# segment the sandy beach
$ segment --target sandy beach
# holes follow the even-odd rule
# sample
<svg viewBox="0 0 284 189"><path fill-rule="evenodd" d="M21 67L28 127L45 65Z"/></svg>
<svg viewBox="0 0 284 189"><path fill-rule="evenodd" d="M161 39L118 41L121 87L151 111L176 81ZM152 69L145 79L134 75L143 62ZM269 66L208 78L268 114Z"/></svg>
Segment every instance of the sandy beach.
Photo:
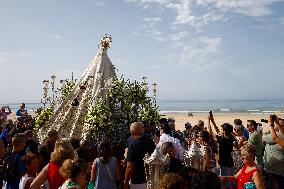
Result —
<svg viewBox="0 0 284 189"><path fill-rule="evenodd" d="M247 119L248 120L254 120L259 123L260 123L261 119L266 119L268 118L268 114L260 114L240 113L215 113L214 116L215 121L218 127L222 124L226 122L227 122L233 125L233 123L234 119L238 118L242 120L243 121L243 125L246 126ZM201 120L205 122L205 126L207 126L207 119L208 113L193 113L193 116L188 116L188 114L186 113L163 113L162 116L165 117L174 117L176 121L176 129L179 130L184 130L184 123L189 122L193 125L197 124L198 120ZM266 132L268 128L265 123L261 123L263 124L263 131ZM283 117L283 114L278 116Z"/></svg>

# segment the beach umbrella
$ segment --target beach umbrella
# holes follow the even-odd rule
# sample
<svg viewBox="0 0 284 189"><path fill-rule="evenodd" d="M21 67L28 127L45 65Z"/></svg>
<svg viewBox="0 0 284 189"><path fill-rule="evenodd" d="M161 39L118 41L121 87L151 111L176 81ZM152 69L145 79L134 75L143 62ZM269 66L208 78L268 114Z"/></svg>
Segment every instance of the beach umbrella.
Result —
<svg viewBox="0 0 284 189"><path fill-rule="evenodd" d="M109 35L105 35L101 40L99 47L99 50L95 57L91 62L81 77L77 82L75 86L68 96L66 97L58 107L53 115L46 125L40 128L37 134L40 142L44 140L49 130L54 130L58 131L60 139L63 137L68 138L75 138L85 140L91 135L91 129L89 125L85 123L85 119L88 112L91 107L93 107L97 100L103 99L106 94L107 85L112 78L114 74L114 67L112 63L107 54L107 50L109 46L112 41L112 37Z"/></svg>

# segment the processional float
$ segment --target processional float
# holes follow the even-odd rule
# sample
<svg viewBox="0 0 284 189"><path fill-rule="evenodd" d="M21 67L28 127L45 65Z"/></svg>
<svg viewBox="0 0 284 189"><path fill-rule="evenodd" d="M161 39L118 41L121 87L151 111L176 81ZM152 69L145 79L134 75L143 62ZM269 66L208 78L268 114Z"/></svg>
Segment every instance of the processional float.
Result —
<svg viewBox="0 0 284 189"><path fill-rule="evenodd" d="M37 134L40 142L43 142L49 130L54 130L58 131L59 137L71 138L75 138L85 140L91 135L91 129L89 125L85 123L85 119L88 112L91 107L95 104L97 100L105 97L106 93L107 86L109 82L112 78L114 73L114 67L112 63L107 54L107 50L112 42L112 37L109 35L105 35L101 40L99 47L99 50L95 57L91 62L73 89L70 93L62 102L58 107L53 115L46 125L40 128Z"/></svg>

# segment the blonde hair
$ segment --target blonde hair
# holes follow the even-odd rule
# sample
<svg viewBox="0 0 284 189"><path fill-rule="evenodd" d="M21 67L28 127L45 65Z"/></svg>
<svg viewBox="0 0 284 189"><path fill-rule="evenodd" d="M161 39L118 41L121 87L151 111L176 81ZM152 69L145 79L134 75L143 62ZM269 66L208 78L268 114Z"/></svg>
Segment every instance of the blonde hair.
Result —
<svg viewBox="0 0 284 189"><path fill-rule="evenodd" d="M74 157L74 149L71 144L69 140L65 138L61 139L59 139L56 141L54 150L51 155L51 161L61 166L64 161L64 160L69 159L73 159Z"/></svg>
<svg viewBox="0 0 284 189"><path fill-rule="evenodd" d="M65 160L61 167L60 167L59 171L62 176L67 179L69 178L76 179L77 175L81 173L86 173L88 165L87 164L84 160L80 159L76 158L78 159L69 159Z"/></svg>
<svg viewBox="0 0 284 189"><path fill-rule="evenodd" d="M175 173L167 173L165 174L164 174L159 182L158 187L160 189L179 189L184 188L185 183L182 177L179 175Z"/></svg>
<svg viewBox="0 0 284 189"><path fill-rule="evenodd" d="M247 155L251 155L253 157L257 156L256 155L256 150L254 146L248 143L246 144L243 146L242 145L241 152L242 154Z"/></svg>

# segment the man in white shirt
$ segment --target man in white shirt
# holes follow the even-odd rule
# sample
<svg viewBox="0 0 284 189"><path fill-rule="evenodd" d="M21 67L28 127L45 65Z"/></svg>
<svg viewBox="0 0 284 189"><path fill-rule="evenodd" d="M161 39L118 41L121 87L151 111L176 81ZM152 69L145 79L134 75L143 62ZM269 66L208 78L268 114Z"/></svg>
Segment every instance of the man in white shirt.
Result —
<svg viewBox="0 0 284 189"><path fill-rule="evenodd" d="M177 158L181 161L185 160L184 159L184 149L181 144L179 140L171 136L171 129L169 125L166 124L160 127L162 128L160 129L161 133L160 140L158 144L157 145L158 148L161 148L162 144L166 142L172 142L174 146L177 153L176 154L176 158Z"/></svg>

